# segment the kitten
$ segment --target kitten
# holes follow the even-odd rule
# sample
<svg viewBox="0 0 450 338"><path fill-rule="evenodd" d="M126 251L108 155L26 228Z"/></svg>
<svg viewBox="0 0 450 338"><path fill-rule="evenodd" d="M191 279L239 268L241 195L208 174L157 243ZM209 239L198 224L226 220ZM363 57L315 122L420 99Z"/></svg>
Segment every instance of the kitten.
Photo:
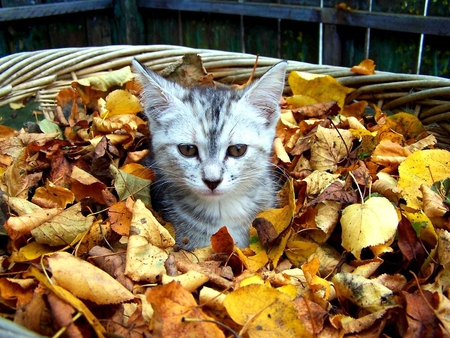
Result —
<svg viewBox="0 0 450 338"><path fill-rule="evenodd" d="M275 65L257 81L243 89L213 88L196 87L187 89L162 77L134 60L133 65L143 85L143 96L144 110L148 119L151 136L151 157L150 164L156 174L156 182L151 186L153 201L159 200L164 217L175 227L176 243L187 250L210 245L210 236L225 225L239 248L249 245L249 228L256 215L260 212L276 205L276 184L273 178L273 168L270 160L276 125L280 116L279 102L284 87L287 62L283 61Z"/></svg>

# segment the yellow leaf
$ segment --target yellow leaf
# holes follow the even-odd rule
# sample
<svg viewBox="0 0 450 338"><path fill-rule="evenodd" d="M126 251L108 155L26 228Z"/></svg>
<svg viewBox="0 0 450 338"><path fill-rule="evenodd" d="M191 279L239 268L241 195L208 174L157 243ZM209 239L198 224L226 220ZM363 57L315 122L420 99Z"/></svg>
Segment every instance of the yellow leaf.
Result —
<svg viewBox="0 0 450 338"><path fill-rule="evenodd" d="M344 107L344 103L346 95L354 91L354 89L343 86L332 77L328 75L311 74L306 72L292 71L288 77L288 81L294 95L305 95L310 97L318 102L323 103L325 102L336 101L342 111Z"/></svg>
<svg viewBox="0 0 450 338"><path fill-rule="evenodd" d="M433 183L450 177L450 152L438 149L433 149L429 150L416 151L405 159L400 165L398 169L400 178L399 179L398 186L403 189L403 197L407 202L408 206L415 209L422 209L423 205L421 200L422 196L420 192L420 188L422 184L430 188Z"/></svg>
<svg viewBox="0 0 450 338"><path fill-rule="evenodd" d="M244 326L244 332L241 331L241 335L246 331L251 338L308 337L312 336L302 322L290 296L277 290L265 285L252 284L240 288L227 295L224 301L224 305L231 318L237 323Z"/></svg>
<svg viewBox="0 0 450 338"><path fill-rule="evenodd" d="M85 216L81 213L81 204L78 203L73 206L60 212L38 227L32 230L31 233L37 242L53 246L73 244L73 241L82 233L88 230L93 223L94 219L93 215Z"/></svg>
<svg viewBox="0 0 450 338"><path fill-rule="evenodd" d="M76 296L93 302L97 304L116 304L131 300L135 297L131 292L107 273L94 265L70 254L65 252L57 252L46 258L46 261L52 273L52 278L56 280L59 286L67 290Z"/></svg>
<svg viewBox="0 0 450 338"><path fill-rule="evenodd" d="M174 245L175 241L168 231L158 222L151 212L145 206L141 200L137 200L134 204L132 212L133 214L130 226L130 236L128 242L126 261L125 274L134 280L140 281L157 282L166 272L164 262L168 259L168 254L165 249Z"/></svg>
<svg viewBox="0 0 450 338"><path fill-rule="evenodd" d="M176 243L166 228L163 227L153 215L151 211L145 207L144 203L140 200L137 200L134 204L132 211L132 218L130 228L130 235L137 235L145 238L150 243L164 249L171 247Z"/></svg>
<svg viewBox="0 0 450 338"><path fill-rule="evenodd" d="M353 273L342 272L336 274L332 279L338 295L347 299L358 306L372 313L392 306L396 304L394 298L393 292L383 285L378 282Z"/></svg>
<svg viewBox="0 0 450 338"><path fill-rule="evenodd" d="M274 141L274 149L275 153L280 160L285 163L291 163L291 161L285 149L281 139L277 137Z"/></svg>
<svg viewBox="0 0 450 338"><path fill-rule="evenodd" d="M13 252L9 260L11 262L26 262L34 260L41 257L42 255L47 254L54 251L54 249L46 245L36 242L32 242L20 248L18 252Z"/></svg>
<svg viewBox="0 0 450 338"><path fill-rule="evenodd" d="M395 235L398 223L398 217L395 209L388 199L381 197L373 197L363 204L354 204L349 206L344 209L341 217L342 233L342 246L349 251L359 260L362 249L367 247L385 243Z"/></svg>
<svg viewBox="0 0 450 338"><path fill-rule="evenodd" d="M274 208L266 210L258 214L255 218L263 218L271 222L275 229L278 235L283 231L289 226L294 215L295 205L295 200L293 183L293 179L289 179L282 191L285 196L286 203L283 208Z"/></svg>
<svg viewBox="0 0 450 338"><path fill-rule="evenodd" d="M194 292L202 285L209 281L209 277L197 271L192 270L178 276L174 276L162 275L162 284L164 285L168 284L173 281L178 283L185 289L190 292Z"/></svg>
<svg viewBox="0 0 450 338"><path fill-rule="evenodd" d="M293 231L292 229L288 229L288 231L282 235L280 240L278 244L272 247L271 248L268 254L268 257L272 263L273 267L276 268L278 264L279 260L284 253L285 252L286 244L289 239L292 235Z"/></svg>
<svg viewBox="0 0 450 338"><path fill-rule="evenodd" d="M353 136L351 132L347 130L339 129L339 131L318 126L315 139L311 145L311 157L310 161L311 167L315 170L329 171L333 172L337 170L338 165L344 158L348 156L352 145Z"/></svg>
<svg viewBox="0 0 450 338"><path fill-rule="evenodd" d="M142 111L143 109L137 97L129 92L125 90L115 90L109 94L106 98L106 107L109 116L115 115L126 114L136 114Z"/></svg>
<svg viewBox="0 0 450 338"><path fill-rule="evenodd" d="M290 262L295 266L299 266L302 264L315 252L319 245L313 242L301 241L300 239L295 241L288 241L285 253Z"/></svg>
<svg viewBox="0 0 450 338"><path fill-rule="evenodd" d="M286 98L286 102L296 107L296 108L300 108L306 106L313 105L319 103L317 100L309 96L305 95L297 94Z"/></svg>
<svg viewBox="0 0 450 338"><path fill-rule="evenodd" d="M234 248L235 252L236 252L246 268L251 271L255 272L259 270L269 262L269 260L266 251L261 251L256 254L251 256L247 256L243 253L241 249L237 248Z"/></svg>
<svg viewBox="0 0 450 338"><path fill-rule="evenodd" d="M121 86L127 82L132 80L134 76L131 71L131 67L129 66L113 71L112 71L100 76L93 76L83 79L74 82L86 87L90 87L95 90L106 91L111 88L115 86Z"/></svg>

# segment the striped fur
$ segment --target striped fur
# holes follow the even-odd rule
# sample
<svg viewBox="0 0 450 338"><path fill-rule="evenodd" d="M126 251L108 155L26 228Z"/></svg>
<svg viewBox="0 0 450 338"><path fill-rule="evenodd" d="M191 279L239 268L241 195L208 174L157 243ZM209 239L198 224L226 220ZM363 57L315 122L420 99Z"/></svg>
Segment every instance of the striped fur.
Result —
<svg viewBox="0 0 450 338"><path fill-rule="evenodd" d="M152 138L150 166L155 170L156 181L152 186L152 200L159 203L165 218L172 223L175 229L177 243L187 249L210 245L210 236L223 226L227 226L228 230L239 247L248 246L250 225L258 213L276 204L276 187L274 182L270 160L276 125L279 119L279 102L284 86L286 62L281 62L274 66L259 80L243 90L237 90L218 88L184 88L163 78L134 61L133 65L144 87L143 100ZM195 145L199 151L195 156L187 157L180 152L178 145ZM231 156L228 148L235 145L246 145L246 152L240 157ZM216 182L209 186L206 182Z"/></svg>

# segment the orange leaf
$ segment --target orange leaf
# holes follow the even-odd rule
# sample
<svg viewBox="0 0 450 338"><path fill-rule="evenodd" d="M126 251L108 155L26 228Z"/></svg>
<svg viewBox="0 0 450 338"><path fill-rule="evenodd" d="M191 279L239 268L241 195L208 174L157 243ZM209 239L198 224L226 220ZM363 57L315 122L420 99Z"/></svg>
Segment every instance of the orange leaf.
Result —
<svg viewBox="0 0 450 338"><path fill-rule="evenodd" d="M202 320L214 320L207 316L197 304L192 294L186 290L176 282L171 283L149 289L146 294L146 298L151 304L154 310L154 314L152 319L153 325L153 335L156 337L178 338L191 337L225 337L222 331L214 323L210 323ZM195 318L196 322L185 322L184 318L190 319Z"/></svg>
<svg viewBox="0 0 450 338"><path fill-rule="evenodd" d="M375 64L373 60L369 59L365 59L359 65L351 67L350 71L355 73L357 74L366 75L370 75L375 74Z"/></svg>

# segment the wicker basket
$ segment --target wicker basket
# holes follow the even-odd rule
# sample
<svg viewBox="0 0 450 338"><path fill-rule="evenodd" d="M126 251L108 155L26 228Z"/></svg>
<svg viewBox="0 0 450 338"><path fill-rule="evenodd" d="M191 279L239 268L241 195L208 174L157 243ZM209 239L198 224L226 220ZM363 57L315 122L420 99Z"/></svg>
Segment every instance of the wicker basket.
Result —
<svg viewBox="0 0 450 338"><path fill-rule="evenodd" d="M36 95L42 110L49 111L55 107L55 97L61 88L70 86L71 81L103 73L126 66L135 58L154 70L163 69L186 53L196 53L200 55L208 72L213 74L215 80L227 83L241 83L247 80L252 70L255 60L255 55L164 45L152 45L148 46L115 46L55 49L13 54L0 59L0 106ZM450 79L428 76L391 73L378 71L373 75L367 76L355 75L346 67L323 66L295 61L289 61L288 71L299 70L319 74L327 74L336 78L340 83L356 89L348 99L353 100L366 100L376 104L383 110L406 110L416 115L439 140L439 147L450 148ZM279 60L274 58L260 57L256 77L261 76L269 67Z"/></svg>

